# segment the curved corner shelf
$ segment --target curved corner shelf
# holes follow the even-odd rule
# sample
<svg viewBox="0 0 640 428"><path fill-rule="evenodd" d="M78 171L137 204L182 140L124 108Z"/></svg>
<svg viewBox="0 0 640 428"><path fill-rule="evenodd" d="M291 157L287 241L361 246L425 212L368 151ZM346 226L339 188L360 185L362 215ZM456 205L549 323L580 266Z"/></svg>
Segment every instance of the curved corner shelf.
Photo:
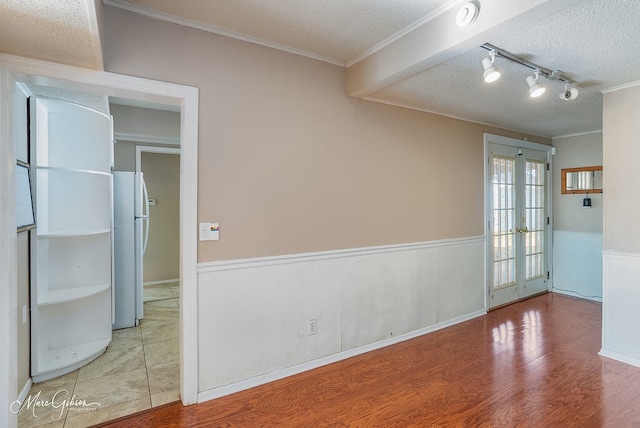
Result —
<svg viewBox="0 0 640 428"><path fill-rule="evenodd" d="M92 296L101 292L108 290L111 286L110 282L105 284L101 284L89 286L43 292L39 290L38 297L38 306L44 306L70 302L80 299Z"/></svg>
<svg viewBox="0 0 640 428"><path fill-rule="evenodd" d="M41 382L70 372L86 364L101 355L106 349L112 340L109 338L73 346L51 349L48 352L47 356L43 360L41 370L37 373L32 374L35 382Z"/></svg>
<svg viewBox="0 0 640 428"><path fill-rule="evenodd" d="M62 167L56 166L52 166L36 165L37 170L58 171L75 173L86 174L92 174L110 176L111 174L108 170L97 170L83 169Z"/></svg>
<svg viewBox="0 0 640 428"><path fill-rule="evenodd" d="M97 235L111 233L110 227L105 229L101 229L87 232L74 232L70 231L49 233L47 234L36 234L37 238L49 238L72 237L77 237Z"/></svg>
<svg viewBox="0 0 640 428"><path fill-rule="evenodd" d="M113 156L112 121L109 116L69 102L35 96L30 97L30 146L33 196L37 223L36 233L31 234L30 298L32 303L31 342L31 378L37 382L68 373L89 363L105 350L111 339L113 308L111 287L113 272L111 264L112 256L113 179L110 172Z"/></svg>

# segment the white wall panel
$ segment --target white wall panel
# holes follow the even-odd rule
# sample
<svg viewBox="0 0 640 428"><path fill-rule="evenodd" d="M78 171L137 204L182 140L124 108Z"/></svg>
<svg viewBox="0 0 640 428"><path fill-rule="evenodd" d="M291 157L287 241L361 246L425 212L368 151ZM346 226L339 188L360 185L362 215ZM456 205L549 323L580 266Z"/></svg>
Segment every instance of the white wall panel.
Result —
<svg viewBox="0 0 640 428"><path fill-rule="evenodd" d="M436 299L434 279L434 248L414 251L386 253L347 258L342 261L344 275L342 279L342 337L343 351L436 324Z"/></svg>
<svg viewBox="0 0 640 428"><path fill-rule="evenodd" d="M199 343L200 390L213 399L216 389L231 392L295 373L295 367L303 365L305 370L428 332L484 313L484 237L466 239L338 251L256 259L204 263L199 266ZM309 335L307 322L311 319L317 319L317 334Z"/></svg>
<svg viewBox="0 0 640 428"><path fill-rule="evenodd" d="M451 245L437 248L436 263L435 289L437 294L437 322L441 323L458 317L462 314L471 313L485 307L485 292L484 281L477 277L480 272L484 275L485 267L484 252L475 246L467 245Z"/></svg>
<svg viewBox="0 0 640 428"><path fill-rule="evenodd" d="M640 326L640 314L638 302L640 302L640 288L639 284L640 272L640 254L604 251L604 289L603 312L603 346L601 354L610 357L635 365L640 366L640 341L636 340L638 336L638 326Z"/></svg>
<svg viewBox="0 0 640 428"><path fill-rule="evenodd" d="M339 259L312 262L294 263L242 269L226 270L200 275L199 304L200 390L228 384L274 371L340 351L340 292L336 274L339 270ZM316 319L318 328L315 335L308 335L308 323L309 319Z"/></svg>
<svg viewBox="0 0 640 428"><path fill-rule="evenodd" d="M576 232L554 231L553 240L553 291L588 298L593 300L602 301L603 276L602 245L602 234Z"/></svg>

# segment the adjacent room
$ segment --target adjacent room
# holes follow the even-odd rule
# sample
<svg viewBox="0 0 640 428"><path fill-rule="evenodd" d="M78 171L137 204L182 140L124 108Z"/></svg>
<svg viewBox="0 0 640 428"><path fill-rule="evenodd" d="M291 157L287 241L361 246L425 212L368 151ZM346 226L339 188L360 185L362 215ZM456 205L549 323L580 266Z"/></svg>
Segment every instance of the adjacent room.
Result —
<svg viewBox="0 0 640 428"><path fill-rule="evenodd" d="M640 101L640 9L633 0L543 0L529 3L501 0L301 1L172 2L156 0L41 0L0 4L0 67L1 243L0 352L0 426L84 427L119 419L113 426L178 424L182 426L405 426L511 426L536 421L538 426L625 426L640 422L640 402L634 392L640 376L639 312L640 228L633 215L639 208L637 167Z"/></svg>

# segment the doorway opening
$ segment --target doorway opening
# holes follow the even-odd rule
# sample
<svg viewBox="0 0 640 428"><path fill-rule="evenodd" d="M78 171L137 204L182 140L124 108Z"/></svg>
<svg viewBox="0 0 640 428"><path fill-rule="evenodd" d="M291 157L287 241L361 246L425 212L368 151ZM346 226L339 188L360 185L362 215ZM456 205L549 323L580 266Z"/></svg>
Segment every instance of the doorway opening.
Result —
<svg viewBox="0 0 640 428"><path fill-rule="evenodd" d="M95 72L8 56L2 58L2 88L10 95L2 99L2 111L11 113L5 117L15 117L16 106L24 105L19 99L19 92L13 88L20 84L45 86L54 89L69 90L104 96L118 97L147 105L169 105L180 111L181 122L180 137L182 148L180 159L180 249L179 290L181 301L179 312L179 330L189 332L180 335L179 348L180 396L184 404L196 403L197 399L197 301L195 297L197 288L197 243L195 234L197 230L197 134L198 96L196 88L101 72ZM12 397L15 390L29 392L29 386L18 385L15 367L7 364L0 374L7 381L2 396ZM5 313L1 324L6 327L4 333L11 343L17 342L17 328L13 313ZM11 229L10 217L2 217L4 223L0 238L9 242L7 248L15 247L17 236ZM16 266L12 265L7 272L3 272L2 277L9 286L9 295L16 295ZM8 120L2 120L2 137L7 137L15 131L17 125ZM10 177L0 185L2 194L13 195L11 189L15 181ZM8 144L2 143L2 155L11 158L15 157L14 149ZM10 361L17 361L18 351L13 347L9 347L10 351L7 357ZM18 398L23 398L24 393L20 393ZM12 141L9 137L2 141Z"/></svg>

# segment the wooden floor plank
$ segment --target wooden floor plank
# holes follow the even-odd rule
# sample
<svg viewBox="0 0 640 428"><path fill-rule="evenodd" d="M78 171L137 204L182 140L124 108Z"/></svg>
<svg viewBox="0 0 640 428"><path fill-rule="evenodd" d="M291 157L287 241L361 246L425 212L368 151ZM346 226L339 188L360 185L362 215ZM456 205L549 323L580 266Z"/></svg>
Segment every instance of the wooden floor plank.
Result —
<svg viewBox="0 0 640 428"><path fill-rule="evenodd" d="M102 426L116 428L159 427L437 427L611 427L640 426L640 369L598 355L601 345L601 304L550 293L495 310L484 316L436 332L265 385L197 405L185 407L178 403L137 414Z"/></svg>

